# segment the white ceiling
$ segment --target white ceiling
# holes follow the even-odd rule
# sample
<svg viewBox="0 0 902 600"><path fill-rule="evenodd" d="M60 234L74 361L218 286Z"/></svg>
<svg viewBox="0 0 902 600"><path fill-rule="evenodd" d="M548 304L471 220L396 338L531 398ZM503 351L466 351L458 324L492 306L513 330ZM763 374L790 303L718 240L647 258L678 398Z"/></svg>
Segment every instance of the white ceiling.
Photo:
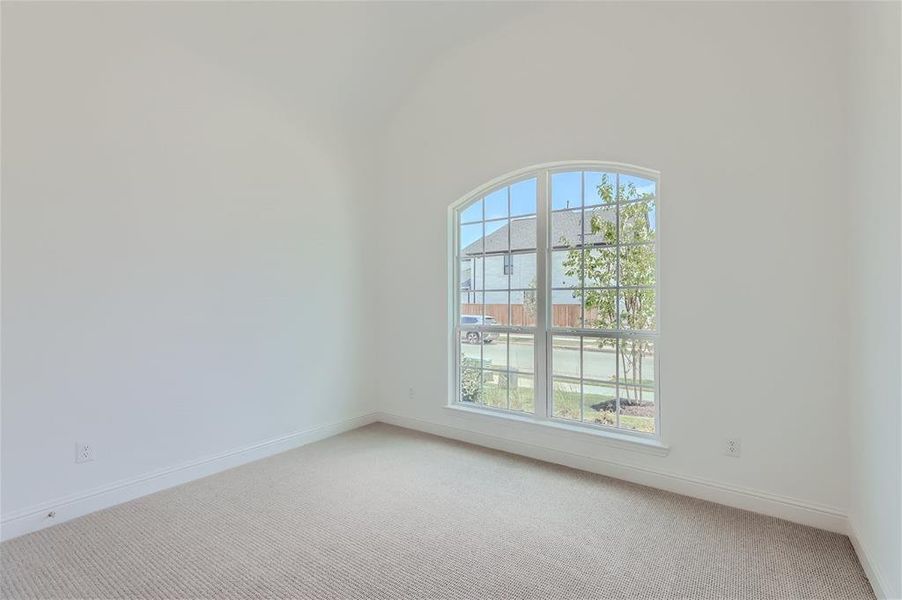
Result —
<svg viewBox="0 0 902 600"><path fill-rule="evenodd" d="M283 102L290 103L350 129L369 130L380 127L434 59L450 48L493 30L509 20L535 9L536 4L507 2L377 2L199 3L143 4L144 14L136 24L145 32L152 28L207 60L219 62L222 67L237 70Z"/></svg>

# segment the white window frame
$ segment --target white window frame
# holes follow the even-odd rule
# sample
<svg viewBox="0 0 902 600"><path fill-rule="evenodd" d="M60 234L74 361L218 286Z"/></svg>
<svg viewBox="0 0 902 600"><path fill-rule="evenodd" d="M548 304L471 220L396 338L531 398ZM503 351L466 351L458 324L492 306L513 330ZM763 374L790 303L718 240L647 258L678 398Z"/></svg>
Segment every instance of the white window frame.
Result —
<svg viewBox="0 0 902 600"><path fill-rule="evenodd" d="M660 233L661 211L661 180L659 171L628 164L603 161L584 160L547 163L520 169L497 178L477 188L448 207L448 253L449 295L448 310L450 359L449 364L449 392L448 407L502 418L548 425L567 430L594 434L619 440L645 442L664 449L660 368L662 352L661 319L661 237ZM557 328L550 326L552 290L547 278L551 271L550 186L552 174L570 171L603 171L636 176L655 181L655 254L656 262L655 285L655 330L646 332L636 332L590 328ZM532 178L537 180L536 217L537 221L536 260L536 326L460 326L460 295L458 243L460 212L469 204L501 188ZM552 378L550 360L553 335L564 335L588 337L648 337L655 341L654 381L655 395L655 433L641 432L603 425L556 418L552 416ZM534 384L534 414L460 402L460 333L469 329L507 333L534 334L535 345Z"/></svg>

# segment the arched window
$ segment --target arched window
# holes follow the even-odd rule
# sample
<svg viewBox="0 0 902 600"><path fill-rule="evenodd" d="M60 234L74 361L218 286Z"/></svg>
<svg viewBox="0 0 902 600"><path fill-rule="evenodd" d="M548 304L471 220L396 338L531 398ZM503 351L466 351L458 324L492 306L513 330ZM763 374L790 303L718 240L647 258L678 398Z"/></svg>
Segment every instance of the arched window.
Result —
<svg viewBox="0 0 902 600"><path fill-rule="evenodd" d="M658 361L658 174L650 170L607 162L560 163L524 170L485 185L452 206L453 314L453 389L451 402L457 406L531 416L534 420L617 430L657 438L660 428Z"/></svg>

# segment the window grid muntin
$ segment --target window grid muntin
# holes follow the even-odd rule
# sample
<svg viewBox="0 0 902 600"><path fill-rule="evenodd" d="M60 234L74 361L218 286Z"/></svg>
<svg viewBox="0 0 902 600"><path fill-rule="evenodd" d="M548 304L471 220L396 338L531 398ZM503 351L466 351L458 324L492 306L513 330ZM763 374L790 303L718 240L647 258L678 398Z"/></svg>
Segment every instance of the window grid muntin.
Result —
<svg viewBox="0 0 902 600"><path fill-rule="evenodd" d="M552 318L547 328L549 337L548 348L552 348L554 336L566 335L570 337L578 336L580 340L580 424L615 430L633 435L650 435L649 433L622 429L620 422L621 411L620 400L621 378L615 377L616 418L614 427L590 423L586 423L583 419L585 388L583 368L584 341L586 337L602 337L616 340L615 364L618 371L622 340L632 338L646 338L656 342L658 326L658 277L657 212L658 178L648 178L655 182L655 194L648 198L623 201L620 186L620 172L614 172L615 202L586 207L585 168L581 172L580 218L582 235L577 244L568 247L554 246L555 241L550 233L548 242L550 250L580 250L580 287L563 288L559 287L550 287L547 293L549 310L553 310L552 291L580 291L580 327L556 327ZM652 247L655 258L655 269L654 286L622 286L621 248L640 245ZM654 236L651 241L621 243L621 206L649 201L655 202ZM645 289L651 290L655 297L654 328L647 330L624 329L621 308L622 290ZM587 290L615 290L615 329L586 327L585 294ZM615 254L615 285L586 287L586 250L599 247L613 249ZM591 231L585 211L600 208L613 209L615 243L586 243L586 237ZM549 351L548 384L547 401L549 418L572 423L572 421L555 416L553 382L560 377L554 375L554 353ZM655 343L654 361L655 365L655 401L654 436L658 436L660 425L657 369L658 359L658 349ZM550 211L551 213L574 212L573 207ZM551 188L548 193L550 199L554 192ZM573 171L565 167L562 172Z"/></svg>
<svg viewBox="0 0 902 600"><path fill-rule="evenodd" d="M512 410L518 413L534 414L534 412L511 408L511 396L514 382L524 378L535 381L536 377L534 362L523 371L511 361L512 348L515 344L509 339L518 333L504 331L499 334L507 336L505 351L505 366L486 366L493 364L487 361L484 342L479 344L479 360L477 365L464 368L460 367L460 372L469 371L479 372L479 387L482 398L477 402L471 402L485 408L492 408L500 410ZM486 373L494 373L505 378L505 408L487 404L486 387ZM465 356L460 348L465 342L463 337L458 339L458 356ZM535 342L535 336L530 333L521 335L526 335L531 338L531 347L534 354ZM463 390L459 388L457 396L462 402ZM479 331L480 335L486 331Z"/></svg>
<svg viewBox="0 0 902 600"><path fill-rule="evenodd" d="M527 377L535 382L537 370L534 363L529 371L515 371L511 363L511 349L510 336L514 334L527 335L532 337L533 355L535 351L536 326L513 326L513 306L511 300L514 293L538 292L537 288L512 286L514 256L533 255L538 262L538 240L529 248L513 248L512 222L538 218L538 198L535 199L536 211L513 215L511 187L519 183L535 179L538 197L538 176L532 174L482 192L473 202L481 202L482 220L478 221L460 222L460 216L472 203L455 210L455 235L459 235L462 226L480 224L482 233L478 253L463 254L462 243L458 240L455 244L455 282L458 294L472 294L481 301L482 324L461 324L461 317L470 313L464 313L460 304L461 295L455 299L455 316L456 362L461 359L460 344L464 343L465 332L478 332L480 336L479 385L482 396L480 406L489 409L511 411L511 385L515 375ZM485 366L485 342L481 340L483 333L496 333L507 336L506 355L506 370ZM497 373L506 376L505 409L485 404L486 372ZM488 294L505 294L507 301L507 324L486 325L485 318L490 316L486 307ZM507 216L486 219L486 198L504 188L506 192ZM488 257L503 257L503 277L507 285L503 288L491 287L486 278L486 269ZM478 260L481 277L478 286L475 278L470 288L460 288L460 266L464 260ZM486 240L494 231L487 233L496 224L507 224L505 249L501 250L490 250ZM460 365L455 367L455 399L462 402L463 392L459 382L465 369Z"/></svg>
<svg viewBox="0 0 902 600"><path fill-rule="evenodd" d="M486 307L491 304L487 299L488 294L506 294L507 325L502 324L501 327L530 327L534 329L533 325L515 326L513 316L514 309L511 300L514 292L538 292L537 288L513 287L511 280L513 269L504 268L505 287L490 287L486 278L488 257L503 257L504 262L513 265L514 256L534 254L538 260L538 243L528 248L513 248L512 229L512 222L538 217L538 198L535 199L536 211L512 215L511 189L514 185L534 179L539 180L536 174L506 183L493 189L483 192L471 202L455 211L455 231L458 236L463 227L481 226L481 237L467 245L467 247L478 242L479 251L464 254L461 239L455 243L455 280L460 294L472 294L482 301L467 302L468 305L481 304L479 315L483 321L482 325L462 326L459 317L472 314L463 312L459 297L456 302L456 328L480 329L486 327L495 327L485 325L485 319L490 317ZM503 188L506 194L507 216L487 219L486 198ZM474 270L471 287L463 289L460 285L460 264L466 260L478 261L480 275L477 283ZM502 250L488 250L487 237L497 231L497 228L488 233L493 224L506 225L506 247ZM462 222L460 216L475 202L480 203L481 220Z"/></svg>
<svg viewBox="0 0 902 600"><path fill-rule="evenodd" d="M616 339L618 354L623 339L646 338L654 343L654 433L583 422L580 426L610 430L616 429L618 433L644 437L661 438L660 408L659 349L658 340L660 305L659 278L660 263L658 226L660 183L657 172L629 166L593 163L562 164L529 170L482 192L474 201L480 201L503 186L508 188L508 219L536 217L537 246L520 252L537 254L537 286L522 291L536 291L544 306L534 326L470 327L480 329L535 334L535 369L531 375L535 389L536 409L535 416L553 420L550 389L554 378L550 347L553 335L581 335L581 353L585 338L604 337ZM551 209L551 178L554 173L580 171L580 216L581 232L585 230L585 211L602 208L614 210L616 243L587 243L583 235L574 246L553 246L551 214L575 211L574 207ZM615 290L617 294L616 320L618 329L555 327L551 317L551 291L571 291L576 290ZM585 260L581 264L581 288L566 288L549 286L552 250L571 249L577 246L583 253L596 248L611 248L615 250L616 281L614 286L585 286ZM654 327L647 330L622 329L619 290L648 289L654 296ZM654 251L654 283L649 286L633 285L621 286L621 247L648 246ZM653 207L652 236L650 240L621 243L620 207L649 201ZM615 202L586 205L585 176L588 171L614 175ZM511 186L536 177L536 213L511 216ZM654 195L624 201L620 192L621 174L644 179L654 183ZM460 230L459 214L470 204L465 204L454 212L455 232ZM519 251L512 251L509 226L507 254L514 254ZM455 310L455 326L460 328L460 309ZM581 322L584 326L585 306L581 299ZM539 406L539 395L544 396L544 407ZM617 390L618 420L619 425L619 390ZM482 256L486 256L486 246L483 242ZM456 262L454 267L456 275L460 264ZM543 213L546 225L542 233ZM539 342L544 335L545 344ZM540 369L540 356L544 364ZM581 383L581 400L584 387ZM461 370L455 366L458 376ZM594 383L608 384L590 380Z"/></svg>
<svg viewBox="0 0 902 600"><path fill-rule="evenodd" d="M586 168L576 165L549 170L549 185L553 174L580 170L580 206L582 239L576 244L571 246L554 246L553 232L549 232L548 251L562 251L579 250L581 254L580 267L580 288L551 287L548 292L548 307L553 310L552 291L574 291L579 289L581 300L585 297L586 290L615 290L615 329L585 328L586 309L584 299L580 302L580 322L586 331L609 331L622 332L637 331L657 333L659 327L658 312L658 274L659 250L657 242L657 220L658 178L649 174L634 175L655 183L655 192L652 196L623 201L620 191L620 180L621 172L612 168L606 168L599 172L597 168ZM654 284L650 286L642 286L636 285L624 286L620 284L622 280L621 261L621 248L644 246L653 248L655 260L655 269ZM651 291L655 296L654 327L650 329L625 329L622 322L620 304L623 297L620 291L645 289ZM651 227L654 235L651 241L621 243L621 225L620 220L621 206L641 203L642 202L653 202L655 207L655 217ZM609 248L615 251L615 286L586 286L586 251L595 248ZM598 208L608 208L614 210L614 227L615 239L614 243L585 243L587 228L586 209L593 210ZM587 206L585 196L585 175L587 171L608 173L614 176L614 202ZM575 207L548 211L552 213L575 212ZM552 318L549 322L549 331L556 332L561 328L555 327ZM554 190L549 188L548 193L550 205Z"/></svg>

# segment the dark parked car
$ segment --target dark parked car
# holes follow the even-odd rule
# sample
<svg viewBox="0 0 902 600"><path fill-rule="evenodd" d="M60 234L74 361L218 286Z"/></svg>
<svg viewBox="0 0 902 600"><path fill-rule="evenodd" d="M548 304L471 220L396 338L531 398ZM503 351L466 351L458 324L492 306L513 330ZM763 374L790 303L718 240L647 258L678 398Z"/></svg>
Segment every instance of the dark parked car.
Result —
<svg viewBox="0 0 902 600"><path fill-rule="evenodd" d="M489 343L498 338L498 334L494 332L474 331L461 331L461 338L467 342L472 344L483 343ZM477 325L496 326L498 321L492 317L487 317L468 315L461 315L461 325L470 326Z"/></svg>

